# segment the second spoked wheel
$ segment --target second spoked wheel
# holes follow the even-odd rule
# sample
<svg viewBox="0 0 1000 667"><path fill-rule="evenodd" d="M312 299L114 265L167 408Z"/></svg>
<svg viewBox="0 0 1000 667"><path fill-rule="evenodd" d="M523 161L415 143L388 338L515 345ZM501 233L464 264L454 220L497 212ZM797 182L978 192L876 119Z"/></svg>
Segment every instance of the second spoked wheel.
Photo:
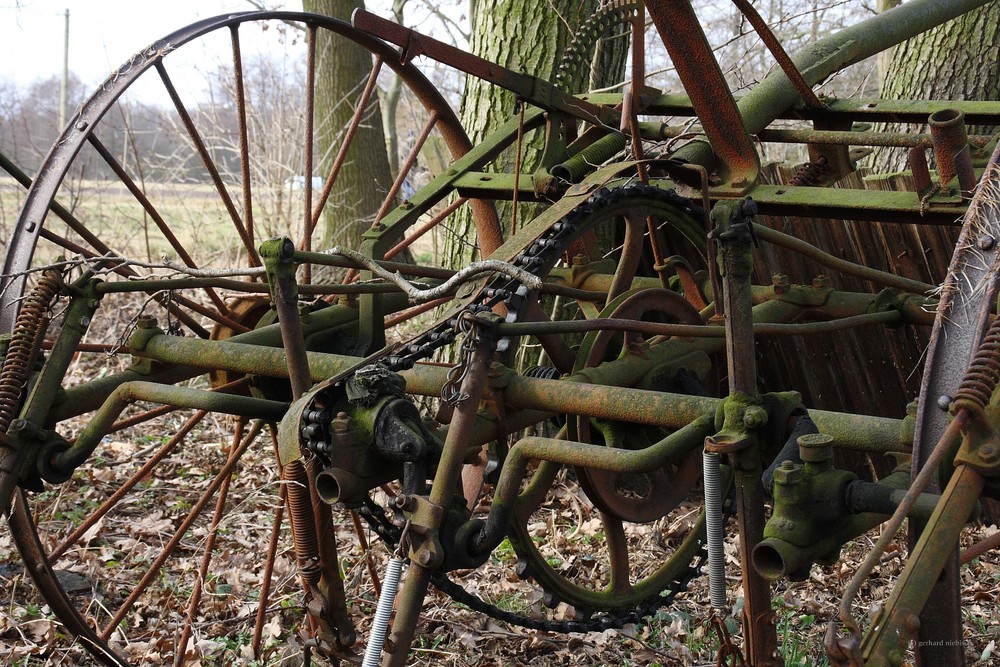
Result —
<svg viewBox="0 0 1000 667"><path fill-rule="evenodd" d="M533 578L544 590L546 605L571 604L582 621L599 612L609 626L634 621L669 603L697 572L694 566L702 551L705 532L701 485L701 443L711 422L704 420L688 427L690 433L665 446L668 431L658 428L582 417L568 418L566 438L612 448L651 451L650 446L665 452L656 465L645 466L641 472L612 472L582 465L567 469L548 462L540 464L517 500L510 537L521 561L519 574ZM677 292L656 288L630 290L613 299L599 316L695 326L704 322L696 309ZM635 333L620 334L608 330L587 333L579 347L575 372L630 354L638 354L664 339L650 341ZM704 393L703 383L709 376L712 364L706 355L694 355L682 360L668 373L665 368L658 389L682 393ZM567 483L567 476L576 478L585 495L577 514L554 506L546 493ZM579 547L584 555L572 554Z"/></svg>

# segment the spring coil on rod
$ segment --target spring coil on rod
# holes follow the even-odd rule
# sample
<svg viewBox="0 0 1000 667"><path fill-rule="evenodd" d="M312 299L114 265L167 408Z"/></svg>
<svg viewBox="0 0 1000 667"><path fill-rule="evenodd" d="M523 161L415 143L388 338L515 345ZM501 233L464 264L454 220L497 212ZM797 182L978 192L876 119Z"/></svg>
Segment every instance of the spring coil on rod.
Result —
<svg viewBox="0 0 1000 667"><path fill-rule="evenodd" d="M803 163L796 171L792 178L788 181L788 185L793 186L807 186L820 184L828 169L828 159L824 156L819 156L816 161Z"/></svg>
<svg viewBox="0 0 1000 667"><path fill-rule="evenodd" d="M0 371L0 432L6 433L21 403L22 395L41 349L48 322L46 314L62 285L61 274L55 271L45 271L31 292L24 300L14 325L7 353Z"/></svg>
<svg viewBox="0 0 1000 667"><path fill-rule="evenodd" d="M307 472L303 461L298 459L283 466L282 475L286 484L286 495L293 534L293 540L300 573L304 582L310 586L315 586L321 578L321 570L319 564L319 549L315 526L314 516Z"/></svg>
<svg viewBox="0 0 1000 667"><path fill-rule="evenodd" d="M994 391L1000 381L1000 317L996 317L993 321L986 333L965 375L955 396L956 401L960 400L970 401L983 409L989 402Z"/></svg>

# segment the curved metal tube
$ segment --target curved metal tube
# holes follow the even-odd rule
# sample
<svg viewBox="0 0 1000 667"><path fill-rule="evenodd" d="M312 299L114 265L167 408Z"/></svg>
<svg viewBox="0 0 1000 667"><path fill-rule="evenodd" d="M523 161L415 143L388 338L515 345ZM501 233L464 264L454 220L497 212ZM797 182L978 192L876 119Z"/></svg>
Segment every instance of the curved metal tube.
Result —
<svg viewBox="0 0 1000 667"><path fill-rule="evenodd" d="M55 470L69 472L80 465L91 455L123 410L133 401L142 400L183 408L191 408L279 421L288 409L288 403L242 396L209 392L195 389L138 381L122 384L109 396L90 422L80 433L75 443L67 450L60 453L52 460L51 465Z"/></svg>
<svg viewBox="0 0 1000 667"><path fill-rule="evenodd" d="M622 473L641 473L653 470L701 445L706 437L715 431L715 415L711 413L702 416L655 444L641 450L624 450L577 442L538 437L526 437L517 442L508 453L495 488L493 503L486 520L479 530L472 533L467 544L471 556L481 556L489 553L501 543L505 536L520 484L530 460L551 461L557 463Z"/></svg>

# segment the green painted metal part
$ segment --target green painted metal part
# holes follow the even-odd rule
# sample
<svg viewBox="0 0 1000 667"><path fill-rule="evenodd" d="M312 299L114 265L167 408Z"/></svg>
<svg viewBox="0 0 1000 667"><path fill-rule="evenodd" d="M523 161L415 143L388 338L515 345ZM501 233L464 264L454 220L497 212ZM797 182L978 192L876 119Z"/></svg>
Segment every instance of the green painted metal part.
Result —
<svg viewBox="0 0 1000 667"><path fill-rule="evenodd" d="M661 468L704 446L726 454L736 483L743 567L752 559L767 578L803 578L814 562L832 562L845 541L880 523L884 514L849 512L843 498L855 475L833 468L827 452L803 451L804 463L787 462L777 470L772 519L762 528L761 469L805 407L796 392L765 392L759 382L757 347L780 336L816 335L871 325L924 327L934 322L933 284L854 263L787 234L754 225L754 214L952 226L968 208L960 193L948 185L924 201L914 193L762 184L755 141L925 147L927 135L772 128L776 118L814 121L818 127L848 128L851 121L924 122L929 114L957 108L971 124L1000 125L1000 105L991 102L890 100L826 100L806 107L785 72L775 71L743 98L732 97L708 48L689 3L649 3L650 14L666 39L691 95L640 95L588 94L575 98L543 81L498 67L362 13L359 21L404 46L404 59L426 52L518 91L526 109L394 208L365 231L360 252L391 270L436 282L454 275L451 270L383 261L386 251L456 193L477 200L475 221L481 255L518 262L557 225L587 225L585 206L605 188L615 190L641 177L662 190L678 189L711 212L711 244L698 208L620 201L607 209L607 219L658 219L694 263L716 243L711 272L690 271L683 290L711 294L717 267L725 289L722 303L698 304L704 324L671 324L638 317L540 321L506 312L497 300L466 320L487 342L469 358L462 385L472 394L436 432L446 443L428 495L402 499L399 508L417 531L408 549L413 566L401 600L392 641L408 647L432 570L457 563L477 565L501 542L513 520L526 522L524 498L542 494L559 464L630 474ZM99 283L83 280L73 286L65 322L9 434L25 453L23 473L59 483L92 456L124 407L137 400L278 421L278 463L285 466L309 459L309 491L315 491L319 460L303 448L303 416L314 400L369 358L394 354L384 319L408 305L398 288L361 271L358 285L299 286L295 267L302 264L358 269L343 257L297 250L284 238L266 241L260 249L268 284L196 277ZM135 361L129 370L63 389L63 377L101 299L115 293L208 288L269 295L278 322L218 341L168 335L143 317L128 345ZM988 477L998 472L982 447L999 447L993 430L966 437L950 484L908 569L864 648L871 665L893 664L931 590L921 578L945 560ZM841 68L979 6L987 0L910 0L898 8L810 45L793 58L806 86L816 85ZM633 450L537 436L522 438L503 455L489 513L483 522L469 521L459 484L465 465L482 454L483 445L554 416L564 415L671 431L652 445ZM523 376L496 361L491 347L497 337L555 337L594 331L622 331L646 336L612 360L568 372L559 380ZM357 503L380 484L404 478L400 468L371 455L377 413L388 397L369 407L334 405L331 427L340 439L326 471L334 481L327 499ZM667 262L632 280L613 260L583 254L597 245L586 228L556 253L570 265L551 270L544 292L579 301L583 314L595 314L623 290L666 286ZM875 454L910 453L914 421L810 409L808 415L837 448ZM757 240L797 253L808 261L877 285L871 294L838 290L823 275L803 286L778 273L769 285L752 284ZM644 120L656 116L699 116L708 142L697 138L673 153L646 159L640 153L602 167L630 144L619 123L631 104L644 139L676 137L680 127ZM743 571L750 618L744 626L752 662L761 666L773 660L768 584ZM717 365L724 355L728 366L728 397L714 398L652 390L668 372ZM524 133L544 128L548 136L544 163L535 174L493 173L494 160ZM672 582L699 550L704 521L700 519L669 564L630 590L624 604L640 604ZM408 394L437 398L454 377L451 366L420 363L402 373ZM547 202L548 207L506 238L490 200ZM255 398L177 386L208 371L245 375ZM546 589L594 607L605 605L612 592L577 589L560 576L544 582ZM486 277L468 284L438 322L462 312L490 282ZM97 410L73 444L54 431L58 423ZM302 295L357 294L357 300L303 307ZM902 468L882 483L899 492L908 486ZM259 398L278 384L292 401ZM522 491L530 461L541 463ZM574 369L571 346L564 342L566 367ZM592 125L571 142L581 121ZM992 139L978 136L971 143L988 147ZM922 517L935 496L920 500ZM406 656L399 650L389 664L401 664Z"/></svg>

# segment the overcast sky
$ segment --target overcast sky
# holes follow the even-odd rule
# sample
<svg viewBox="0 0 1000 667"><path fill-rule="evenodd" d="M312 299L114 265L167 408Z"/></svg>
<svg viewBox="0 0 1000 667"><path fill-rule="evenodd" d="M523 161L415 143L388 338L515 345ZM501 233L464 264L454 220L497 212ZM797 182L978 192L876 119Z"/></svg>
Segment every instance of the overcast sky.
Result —
<svg viewBox="0 0 1000 667"><path fill-rule="evenodd" d="M245 11L252 8L243 0L0 0L0 75L22 86L36 79L60 75L62 69L64 13L67 8L70 12L69 66L82 80L87 88L92 88L135 52L174 30L203 18L234 11ZM300 10L301 3L293 0L288 5Z"/></svg>

